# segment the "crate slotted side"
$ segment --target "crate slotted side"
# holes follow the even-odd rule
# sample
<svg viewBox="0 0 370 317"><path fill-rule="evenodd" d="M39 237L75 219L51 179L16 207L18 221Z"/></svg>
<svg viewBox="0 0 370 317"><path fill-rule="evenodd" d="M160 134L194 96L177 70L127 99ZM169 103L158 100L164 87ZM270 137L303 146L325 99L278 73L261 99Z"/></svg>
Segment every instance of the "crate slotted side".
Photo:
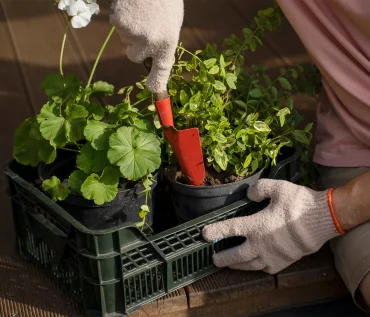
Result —
<svg viewBox="0 0 370 317"><path fill-rule="evenodd" d="M32 260L45 268L53 278L81 302L87 315L92 316L115 317L124 316L137 310L143 305L177 289L189 284L218 270L213 264L212 257L214 253L239 244L245 241L237 237L222 240L213 244L207 242L202 238L201 231L205 225L238 216L250 215L263 208L263 205L253 203L245 199L223 208L148 238L143 235L135 226L128 224L105 230L89 230L78 222L31 183L31 171L13 161L5 167L4 171L8 178L9 187L20 253L26 258ZM297 180L299 176L298 152L295 157L275 168L274 178Z"/></svg>

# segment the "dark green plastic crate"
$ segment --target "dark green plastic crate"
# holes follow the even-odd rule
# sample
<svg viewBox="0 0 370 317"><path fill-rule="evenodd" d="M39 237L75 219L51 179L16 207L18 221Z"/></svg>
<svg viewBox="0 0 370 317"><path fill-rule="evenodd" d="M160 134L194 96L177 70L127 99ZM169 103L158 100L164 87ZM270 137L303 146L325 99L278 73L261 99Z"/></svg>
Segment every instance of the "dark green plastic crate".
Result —
<svg viewBox="0 0 370 317"><path fill-rule="evenodd" d="M19 248L24 257L35 261L46 269L55 280L67 288L82 304L87 316L124 316L138 309L144 304L152 301L166 294L193 282L218 270L212 263L212 255L216 252L240 243L238 238L227 239L214 244L206 242L201 236L201 230L206 224L253 213L261 209L262 205L243 200L194 220L147 238L134 226L120 226L106 230L89 230L78 222L65 211L29 182L32 177L30 170L13 161L4 168L8 179ZM269 172L269 177L297 181L299 177L300 150L297 148L293 156L281 162Z"/></svg>

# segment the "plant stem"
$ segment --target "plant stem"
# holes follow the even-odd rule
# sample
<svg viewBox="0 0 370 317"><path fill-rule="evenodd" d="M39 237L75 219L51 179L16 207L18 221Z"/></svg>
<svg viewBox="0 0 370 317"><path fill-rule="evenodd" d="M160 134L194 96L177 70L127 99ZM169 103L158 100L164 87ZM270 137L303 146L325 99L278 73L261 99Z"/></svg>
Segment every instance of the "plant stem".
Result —
<svg viewBox="0 0 370 317"><path fill-rule="evenodd" d="M70 23L70 21L68 21L68 22L65 29L63 38L61 50L60 55L60 61L59 65L60 69L60 73L63 77L64 76L63 71L63 58L65 46L67 35Z"/></svg>
<svg viewBox="0 0 370 317"><path fill-rule="evenodd" d="M189 54L197 59L202 63L204 62L197 56L191 52L185 49L184 47L178 46L178 49L180 49Z"/></svg>
<svg viewBox="0 0 370 317"><path fill-rule="evenodd" d="M80 152L81 151L77 150L66 148L64 148L64 147L60 149L73 152L80 153Z"/></svg>
<svg viewBox="0 0 370 317"><path fill-rule="evenodd" d="M87 84L86 87L86 88L90 86L91 82L97 66L101 57L101 56L115 29L115 27L113 26L110 31L101 48L96 59L91 73Z"/></svg>
<svg viewBox="0 0 370 317"><path fill-rule="evenodd" d="M152 97L148 97L141 99L130 106L134 107L146 100L147 100Z"/></svg>

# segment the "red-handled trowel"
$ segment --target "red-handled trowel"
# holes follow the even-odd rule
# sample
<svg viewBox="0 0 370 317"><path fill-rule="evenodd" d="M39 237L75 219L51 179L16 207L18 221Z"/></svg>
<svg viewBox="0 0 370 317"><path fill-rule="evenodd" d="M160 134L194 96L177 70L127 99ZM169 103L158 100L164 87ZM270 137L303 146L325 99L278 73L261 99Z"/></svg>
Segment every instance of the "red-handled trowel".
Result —
<svg viewBox="0 0 370 317"><path fill-rule="evenodd" d="M205 175L205 170L199 132L198 128L193 128L182 130L177 130L174 126L170 97L169 98L167 91L159 94L154 94L155 102L155 106L161 123L162 129L173 151L185 178L188 184L198 186L203 183ZM152 61L149 57L144 63L145 66L150 72Z"/></svg>

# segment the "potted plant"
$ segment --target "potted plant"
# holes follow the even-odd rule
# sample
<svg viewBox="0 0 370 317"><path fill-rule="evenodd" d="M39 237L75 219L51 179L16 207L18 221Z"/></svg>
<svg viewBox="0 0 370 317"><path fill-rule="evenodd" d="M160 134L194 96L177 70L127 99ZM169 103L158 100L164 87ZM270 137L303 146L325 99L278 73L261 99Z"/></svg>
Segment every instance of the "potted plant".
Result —
<svg viewBox="0 0 370 317"><path fill-rule="evenodd" d="M175 124L178 129L183 129L195 127L199 129L206 168L206 176L203 186L190 186L182 179L182 175L168 146L166 151L169 165L164 172L172 191L173 203L180 222L187 221L234 202L245 197L247 188L258 180L270 167L275 166L280 159L295 152L300 156L299 150L310 143L312 123L301 129L297 128L302 119L294 108L293 94L302 93L316 94L320 86L320 77L313 66L306 70L300 65L279 70L281 74L275 78L270 78L267 67L253 65L249 71L244 69L244 52L249 49L254 52L258 45L262 45L262 39L266 31L273 31L279 26L284 17L280 7L275 7L259 11L252 27L243 29L243 40L234 35L224 40L225 51L218 52L216 45L207 45L205 49L193 53L185 49L181 44L178 48L176 61L169 83L169 93L171 97Z"/></svg>
<svg viewBox="0 0 370 317"><path fill-rule="evenodd" d="M156 174L161 164L161 144L153 126L148 119L148 114L141 113L130 101L131 88L119 91L124 94L123 102L115 105L104 105L100 98L113 95L114 91L113 85L100 81L92 82L96 67L114 29L112 28L97 57L87 84L83 85L75 74L63 74L63 54L69 26L77 28L86 26L90 21L92 15L100 12L96 1L88 0L67 1L59 0L58 7L66 13L67 24L61 48L59 73L48 74L41 86L47 97L47 101L42 107L39 114L34 117L28 118L19 126L15 134L13 155L18 163L38 167L39 175L42 181L41 187L53 200L58 202L79 221L91 229L100 229L114 226L121 222L134 222L140 228L150 227L152 220L150 212L152 204L151 195L155 185Z"/></svg>

